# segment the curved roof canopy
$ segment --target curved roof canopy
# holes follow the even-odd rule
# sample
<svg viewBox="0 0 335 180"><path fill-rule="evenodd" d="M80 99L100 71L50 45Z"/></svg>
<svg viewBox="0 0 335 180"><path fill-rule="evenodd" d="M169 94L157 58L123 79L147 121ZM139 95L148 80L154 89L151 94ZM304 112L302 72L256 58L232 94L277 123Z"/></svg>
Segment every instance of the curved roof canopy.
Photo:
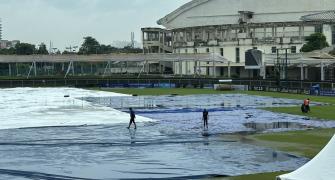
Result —
<svg viewBox="0 0 335 180"><path fill-rule="evenodd" d="M159 20L157 22L158 25L163 25L171 21L176 18L183 13L197 6L207 2L211 0L191 0L193 1L189 2L182 6L177 9L171 13L167 15Z"/></svg>
<svg viewBox="0 0 335 180"><path fill-rule="evenodd" d="M161 19L157 23L164 26L169 29L175 29L191 27L208 26L238 24L244 16L241 16L241 12L251 12L252 16L248 17L248 23L265 23L288 22L297 22L302 21L301 17L311 15L316 15L320 13L328 12L321 15L331 16L335 6L335 0L320 0L317 2L314 0L240 0L192 0Z"/></svg>

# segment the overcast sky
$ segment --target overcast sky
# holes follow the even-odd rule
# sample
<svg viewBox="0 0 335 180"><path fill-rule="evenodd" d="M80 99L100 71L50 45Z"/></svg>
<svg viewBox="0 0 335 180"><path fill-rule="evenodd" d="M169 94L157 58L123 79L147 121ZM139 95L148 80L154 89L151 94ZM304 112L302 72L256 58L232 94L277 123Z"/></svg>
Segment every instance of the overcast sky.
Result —
<svg viewBox="0 0 335 180"><path fill-rule="evenodd" d="M51 40L54 46L62 50L66 47L72 45L81 45L83 36L94 36L100 43L109 44L116 40L120 41L125 40L129 41L131 32L135 32L135 36L136 41L141 41L140 28L152 26L157 27L156 21L190 0L0 0L0 18L2 19L3 33L2 39L11 40L19 40L22 42L37 44L44 42L48 45Z"/></svg>

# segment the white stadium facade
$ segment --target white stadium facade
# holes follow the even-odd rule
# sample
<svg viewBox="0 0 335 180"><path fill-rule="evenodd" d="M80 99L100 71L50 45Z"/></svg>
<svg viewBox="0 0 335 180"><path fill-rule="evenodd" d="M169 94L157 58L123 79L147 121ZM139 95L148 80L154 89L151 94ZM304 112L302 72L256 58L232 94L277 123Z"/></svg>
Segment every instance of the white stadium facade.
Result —
<svg viewBox="0 0 335 180"><path fill-rule="evenodd" d="M156 22L166 28L142 28L144 53L203 54L213 54L213 56L222 56L225 60L224 62L186 61L174 61L171 65L175 74L186 75L204 75L218 77L241 78L260 78L265 79L277 77L281 79L323 81L334 81L335 71L334 72L335 58L327 53L335 46L335 0L330 0L255 0L192 0ZM320 51L309 53L300 53L300 49L306 43L305 38L316 32L320 32L324 34L330 47ZM256 61L249 60L250 57ZM257 57L257 52L261 52Z"/></svg>

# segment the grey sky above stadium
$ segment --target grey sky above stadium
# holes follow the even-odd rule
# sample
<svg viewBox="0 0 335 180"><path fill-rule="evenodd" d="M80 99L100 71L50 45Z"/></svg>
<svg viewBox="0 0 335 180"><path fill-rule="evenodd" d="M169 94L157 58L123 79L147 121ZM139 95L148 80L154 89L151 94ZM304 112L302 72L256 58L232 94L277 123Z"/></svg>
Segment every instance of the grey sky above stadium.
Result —
<svg viewBox="0 0 335 180"><path fill-rule="evenodd" d="M72 45L81 45L84 36L93 36L101 43L106 44L110 44L114 41L121 41L125 40L129 41L131 32L135 32L135 40L141 41L140 32L140 28L153 26L157 27L156 21L160 18L164 16L190 0L0 0L0 16L3 26L3 39L12 40L19 40L23 42L27 42L37 44L43 42L48 45L51 40L54 46L62 50L65 47Z"/></svg>

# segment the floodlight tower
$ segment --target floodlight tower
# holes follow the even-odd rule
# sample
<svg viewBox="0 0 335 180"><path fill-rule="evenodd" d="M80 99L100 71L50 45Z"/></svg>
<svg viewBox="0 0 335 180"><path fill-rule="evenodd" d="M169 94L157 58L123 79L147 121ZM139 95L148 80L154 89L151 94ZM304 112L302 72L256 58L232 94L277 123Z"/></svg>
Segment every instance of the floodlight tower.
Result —
<svg viewBox="0 0 335 180"><path fill-rule="evenodd" d="M133 32L131 32L131 46L130 44L131 48L133 48L135 47L135 33Z"/></svg>
<svg viewBox="0 0 335 180"><path fill-rule="evenodd" d="M2 40L2 22L0 17L0 40Z"/></svg>

